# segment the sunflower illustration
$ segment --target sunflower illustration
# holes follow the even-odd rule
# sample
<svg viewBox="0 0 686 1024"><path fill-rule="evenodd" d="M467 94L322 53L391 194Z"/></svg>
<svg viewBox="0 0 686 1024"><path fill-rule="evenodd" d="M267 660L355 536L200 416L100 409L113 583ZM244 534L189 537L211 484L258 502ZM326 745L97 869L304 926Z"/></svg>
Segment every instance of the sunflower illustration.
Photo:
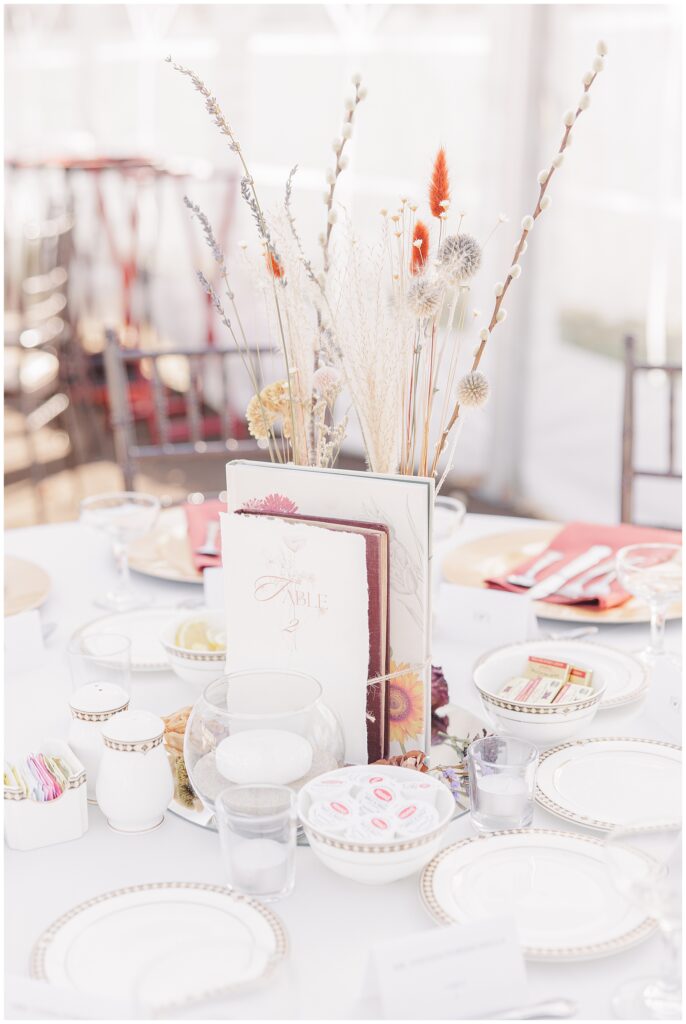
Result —
<svg viewBox="0 0 686 1024"><path fill-rule="evenodd" d="M394 677L389 680L388 698L389 702L389 733L391 742L398 742L403 750L405 741L423 732L425 708L424 684L419 675L411 670L409 663L396 663L391 659L390 675Z"/></svg>

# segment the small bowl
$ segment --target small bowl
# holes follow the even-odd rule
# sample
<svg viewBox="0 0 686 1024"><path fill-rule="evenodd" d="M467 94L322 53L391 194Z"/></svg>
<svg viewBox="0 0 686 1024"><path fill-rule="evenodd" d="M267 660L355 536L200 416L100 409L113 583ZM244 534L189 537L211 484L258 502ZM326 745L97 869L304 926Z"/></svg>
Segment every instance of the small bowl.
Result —
<svg viewBox="0 0 686 1024"><path fill-rule="evenodd" d="M569 739L587 727L593 719L600 705L605 689L605 682L596 670L592 681L593 695L564 705L540 705L518 702L499 696L498 691L509 679L523 674L528 654L541 653L536 648L536 643L532 642L530 652L526 643L499 648L481 657L473 667L473 678L484 708L498 729L515 737L529 741L544 749ZM545 656L554 657L554 652L546 651Z"/></svg>
<svg viewBox="0 0 686 1024"><path fill-rule="evenodd" d="M179 627L186 621L193 619L201 619L214 628L221 629L225 624L224 613L203 608L188 611L168 623L160 633L160 641L165 650L170 667L179 678L196 687L203 688L217 675L223 673L226 659L226 651L195 651L177 646L174 641Z"/></svg>
<svg viewBox="0 0 686 1024"><path fill-rule="evenodd" d="M426 773L419 774L416 770L393 766L379 766L380 771L403 782L415 782L419 778L435 787L439 824L429 832L420 836L395 839L381 843L349 840L310 825L307 819L312 799L310 787L323 779L353 777L363 771L365 766L358 765L329 772L303 787L298 796L298 814L310 845L316 857L328 868L339 875L364 884L375 885L385 884L416 873L428 863L439 849L442 837L455 812L455 801L448 787Z"/></svg>

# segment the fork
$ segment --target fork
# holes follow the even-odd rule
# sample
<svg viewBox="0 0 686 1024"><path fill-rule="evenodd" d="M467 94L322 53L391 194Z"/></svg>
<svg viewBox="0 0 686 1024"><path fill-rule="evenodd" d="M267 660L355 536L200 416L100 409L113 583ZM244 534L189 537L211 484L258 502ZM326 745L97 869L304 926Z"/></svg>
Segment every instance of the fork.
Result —
<svg viewBox="0 0 686 1024"><path fill-rule="evenodd" d="M208 523L206 536L203 545L199 548L195 550L196 554L208 556L218 556L220 552L216 544L217 535L219 530L219 521L213 520Z"/></svg>
<svg viewBox="0 0 686 1024"><path fill-rule="evenodd" d="M558 591L558 596L573 599L577 599L586 596L598 596L595 592L596 588L600 585L601 581L586 589L586 584L598 578L612 575L613 579L615 572L615 559L613 558L594 566L575 580L571 581Z"/></svg>
<svg viewBox="0 0 686 1024"><path fill-rule="evenodd" d="M531 566L525 573L519 574L513 574L506 577L507 582L513 585L530 588L535 585L537 575L544 570L563 558L564 553L556 551L548 551Z"/></svg>

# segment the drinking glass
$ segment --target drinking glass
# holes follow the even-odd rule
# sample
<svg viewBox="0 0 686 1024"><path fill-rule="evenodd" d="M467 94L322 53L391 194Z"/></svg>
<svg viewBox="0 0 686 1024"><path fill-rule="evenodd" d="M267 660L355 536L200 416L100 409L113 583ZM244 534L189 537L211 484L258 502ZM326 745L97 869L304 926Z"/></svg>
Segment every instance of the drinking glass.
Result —
<svg viewBox="0 0 686 1024"><path fill-rule="evenodd" d="M633 905L658 922L666 955L665 973L661 976L636 978L624 983L617 991L612 1002L614 1013L619 1019L681 1019L682 998L681 989L681 902L682 824L668 826L664 822L656 821L624 826L615 829L605 838L604 849L605 859L614 885Z"/></svg>
<svg viewBox="0 0 686 1024"><path fill-rule="evenodd" d="M618 580L623 589L649 605L651 617L651 637L649 646L638 655L651 663L666 654L664 640L666 614L671 604L680 599L682 591L682 549L680 545L671 544L649 543L624 547L617 552L616 560Z"/></svg>
<svg viewBox="0 0 686 1024"><path fill-rule="evenodd" d="M294 792L287 786L265 785L236 785L223 790L217 798L215 807L221 848L228 884L240 892L258 897L267 902L277 900L289 895L294 887L297 818Z"/></svg>
<svg viewBox="0 0 686 1024"><path fill-rule="evenodd" d="M534 788L538 757L537 748L530 743L511 737L488 736L474 741L469 747L467 753L472 823L479 833L529 826L533 818Z"/></svg>
<svg viewBox="0 0 686 1024"><path fill-rule="evenodd" d="M466 513L466 506L461 500L449 497L439 496L435 500L434 505L432 534L433 540L433 560L432 593L435 610L437 605L442 579L442 561L451 549Z"/></svg>
<svg viewBox="0 0 686 1024"><path fill-rule="evenodd" d="M131 542L149 531L153 526L160 508L160 501L152 495L134 492L112 492L85 499L81 502L81 520L84 524L106 533L111 540L113 552L116 560L119 576L117 584L94 601L97 606L116 611L126 611L145 606L147 602L136 595L131 586L128 557L128 547Z"/></svg>
<svg viewBox="0 0 686 1024"><path fill-rule="evenodd" d="M112 633L91 633L78 635L71 640L67 649L67 657L71 675L73 692L91 684L109 684L121 688L123 699L128 700L131 688L130 671L131 642L129 637Z"/></svg>

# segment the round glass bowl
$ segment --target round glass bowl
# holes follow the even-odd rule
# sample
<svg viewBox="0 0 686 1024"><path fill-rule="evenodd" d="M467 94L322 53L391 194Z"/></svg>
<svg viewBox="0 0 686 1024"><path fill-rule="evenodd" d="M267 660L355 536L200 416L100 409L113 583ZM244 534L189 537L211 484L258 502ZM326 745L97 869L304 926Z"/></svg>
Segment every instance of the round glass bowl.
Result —
<svg viewBox="0 0 686 1024"><path fill-rule="evenodd" d="M297 791L306 783L320 774L341 767L344 759L344 738L337 718L324 702L320 684L312 677L299 673L276 670L233 672L216 679L206 687L189 716L184 739L184 759L192 787L208 808L214 811L216 797L230 784L286 785Z"/></svg>

